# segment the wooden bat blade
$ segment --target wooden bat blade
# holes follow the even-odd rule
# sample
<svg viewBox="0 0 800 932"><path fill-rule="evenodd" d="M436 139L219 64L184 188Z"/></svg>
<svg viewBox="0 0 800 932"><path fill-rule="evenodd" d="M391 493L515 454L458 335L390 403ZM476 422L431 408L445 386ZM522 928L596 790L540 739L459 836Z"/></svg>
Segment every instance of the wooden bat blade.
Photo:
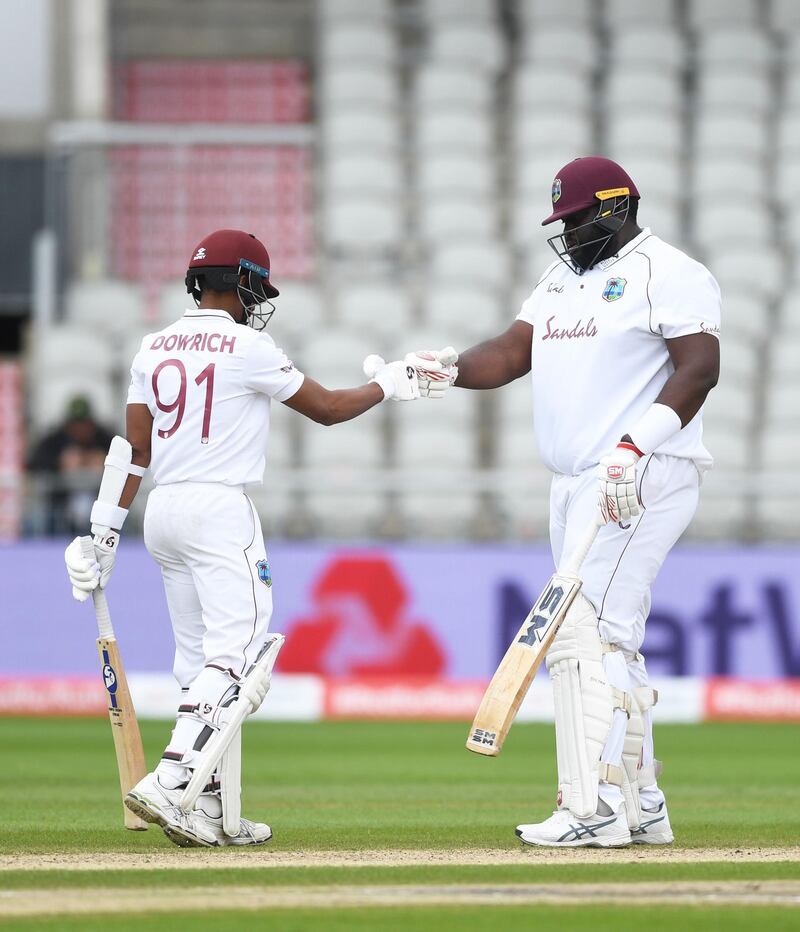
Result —
<svg viewBox="0 0 800 932"><path fill-rule="evenodd" d="M554 574L528 615L500 663L486 690L471 727L466 745L467 750L487 756L498 756L523 699L570 606L581 588L581 581L574 577Z"/></svg>
<svg viewBox="0 0 800 932"><path fill-rule="evenodd" d="M108 710L118 767L121 792L123 799L131 788L143 778L147 771L140 732L116 638L101 638L97 639L98 652L102 665L102 675L108 701ZM132 830L147 830L147 823L123 806L125 827Z"/></svg>

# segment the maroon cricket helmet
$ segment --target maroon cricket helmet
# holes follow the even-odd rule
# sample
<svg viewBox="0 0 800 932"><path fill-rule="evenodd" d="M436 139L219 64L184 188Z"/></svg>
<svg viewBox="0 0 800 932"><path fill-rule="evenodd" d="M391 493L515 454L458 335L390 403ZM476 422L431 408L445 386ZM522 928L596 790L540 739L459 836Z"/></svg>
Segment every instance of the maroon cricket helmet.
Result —
<svg viewBox="0 0 800 932"><path fill-rule="evenodd" d="M202 239L194 249L188 268L190 272L202 269L233 270L233 275L230 284L234 286L238 280L239 269L255 273L261 280L261 285L267 298L275 298L280 292L269 282L270 270L270 257L265 247L254 235L240 230L222 229L214 232Z"/></svg>
<svg viewBox="0 0 800 932"><path fill-rule="evenodd" d="M619 164L610 159L596 156L588 156L575 159L566 164L558 173L552 184L552 197L553 211L541 224L546 225L563 219L575 213L608 199L623 196L639 198L639 192L629 175Z"/></svg>

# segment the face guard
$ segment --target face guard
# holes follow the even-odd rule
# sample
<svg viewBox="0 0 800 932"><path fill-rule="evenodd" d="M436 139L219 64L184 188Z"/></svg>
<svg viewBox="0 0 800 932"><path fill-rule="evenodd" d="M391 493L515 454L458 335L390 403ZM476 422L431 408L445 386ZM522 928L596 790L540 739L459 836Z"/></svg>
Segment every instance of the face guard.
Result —
<svg viewBox="0 0 800 932"><path fill-rule="evenodd" d="M203 278L207 287L215 291L223 292L235 290L245 312L244 324L258 331L264 330L276 308L270 299L274 295L267 295L267 287L277 295L277 290L268 285L269 270L245 258L240 258L238 269L230 267L212 267L208 266L189 270L186 277L187 290L193 297L195 304L199 306L202 296L199 278ZM265 302L270 306L270 311L261 311L261 307ZM247 284L242 284L240 280L243 274L247 276Z"/></svg>
<svg viewBox="0 0 800 932"><path fill-rule="evenodd" d="M262 331L267 325L275 310L275 305L270 301L265 289L265 285L269 277L269 270L245 258L241 258L237 278L237 293L245 312L245 323L255 330ZM239 277L243 274L247 274L247 285L240 284ZM262 311L261 307L265 302L270 306L270 311Z"/></svg>
<svg viewBox="0 0 800 932"><path fill-rule="evenodd" d="M567 229L566 223L569 218L565 218L565 228L562 233L549 238L547 242L559 258L576 274L580 276L595 266L601 259L608 245L627 220L630 203L630 196L627 187L614 192L598 192L597 196L600 202L596 216L586 223Z"/></svg>

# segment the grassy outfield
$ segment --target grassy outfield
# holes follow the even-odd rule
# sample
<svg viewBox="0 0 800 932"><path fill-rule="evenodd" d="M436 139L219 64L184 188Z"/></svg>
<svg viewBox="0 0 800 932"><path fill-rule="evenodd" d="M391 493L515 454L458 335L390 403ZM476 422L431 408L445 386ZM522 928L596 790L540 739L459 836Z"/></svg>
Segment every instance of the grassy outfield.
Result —
<svg viewBox="0 0 800 932"><path fill-rule="evenodd" d="M554 739L551 726L517 725L497 760L470 754L463 747L467 727L458 723L249 723L244 736L243 814L271 823L275 833L271 846L284 849L436 848L517 846L514 825L544 818L551 812L555 791ZM0 822L0 852L143 851L172 846L158 831L138 833L120 831L121 808L109 725L104 720L0 720L4 817ZM657 753L666 763L662 783L667 793L677 843L686 847L796 845L800 836L800 787L796 772L796 727L789 725L660 726L657 733ZM142 723L148 763L153 766L170 733L166 723Z"/></svg>
<svg viewBox="0 0 800 932"><path fill-rule="evenodd" d="M108 723L103 720L1 720L3 817L0 821L0 854L108 854L108 871L8 869L0 872L0 929L84 930L173 929L189 921L193 930L240 929L242 921L278 930L338 929L493 929L503 922L541 929L680 929L800 928L800 912L782 907L676 906L548 905L415 905L413 891L400 906L323 909L269 909L269 924L237 910L229 895L239 889L345 885L546 884L561 888L575 883L800 880L800 863L657 863L571 863L569 851L556 863L540 863L537 849L525 849L532 863L486 866L455 864L358 867L278 867L115 870L114 854L180 853L156 828L136 833L122 829L115 763ZM432 849L455 852L467 848L522 850L512 830L518 822L542 819L551 811L555 787L554 742L551 726L517 725L498 760L470 755L463 747L466 725L438 723L250 724L245 729L244 815L270 822L276 837L258 855L293 851ZM800 836L800 786L796 778L796 730L790 725L661 726L657 734L657 754L667 762L663 778L678 848L797 846ZM206 890L212 885L228 895L224 913L153 913L144 920L131 914L3 918L3 892L85 889L88 897L133 888L142 890L139 909L147 909L147 898L166 888ZM170 733L168 723L142 723L148 763L154 764ZM257 852L227 850L211 852L228 866Z"/></svg>

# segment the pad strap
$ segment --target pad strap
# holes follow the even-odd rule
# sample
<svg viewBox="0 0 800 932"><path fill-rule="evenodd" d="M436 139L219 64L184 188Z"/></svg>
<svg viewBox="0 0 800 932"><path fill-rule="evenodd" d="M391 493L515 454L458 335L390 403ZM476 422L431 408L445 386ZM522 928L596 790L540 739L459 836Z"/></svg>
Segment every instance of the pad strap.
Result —
<svg viewBox="0 0 800 932"><path fill-rule="evenodd" d="M104 466L111 466L127 472L132 475L143 477L147 469L127 461L110 453L105 457Z"/></svg>
<svg viewBox="0 0 800 932"><path fill-rule="evenodd" d="M623 775L622 768L618 766L604 762L601 762L599 766L599 780L611 784L622 787L623 783Z"/></svg>

